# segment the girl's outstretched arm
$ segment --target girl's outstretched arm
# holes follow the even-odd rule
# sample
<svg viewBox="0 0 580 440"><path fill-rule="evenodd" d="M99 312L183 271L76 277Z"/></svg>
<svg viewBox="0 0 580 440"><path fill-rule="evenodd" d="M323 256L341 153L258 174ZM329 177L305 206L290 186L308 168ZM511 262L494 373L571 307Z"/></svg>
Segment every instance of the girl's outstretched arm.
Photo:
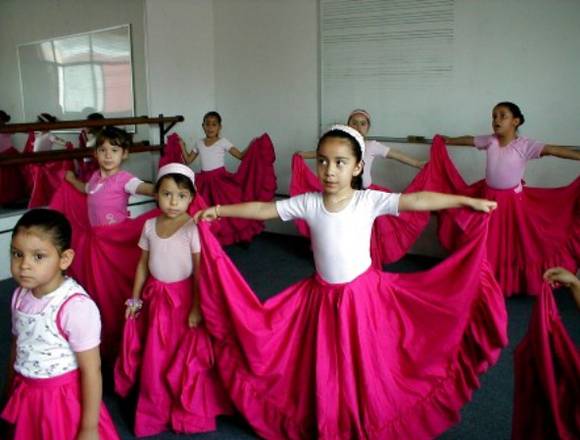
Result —
<svg viewBox="0 0 580 440"><path fill-rule="evenodd" d="M404 164L420 169L426 164L426 161L421 161L409 156L398 150L391 148L390 149L386 157L390 159L396 160Z"/></svg>
<svg viewBox="0 0 580 440"><path fill-rule="evenodd" d="M557 157L565 159L580 160L580 150L573 147L566 146L550 145L546 144L543 148L542 153L541 151L541 156L548 156L548 155Z"/></svg>
<svg viewBox="0 0 580 440"><path fill-rule="evenodd" d="M209 221L217 219L221 217L233 217L257 220L262 220L277 219L279 217L275 202L249 202L245 203L228 205L218 205L210 207L204 210L198 211L194 216L195 222L204 221Z"/></svg>
<svg viewBox="0 0 580 440"><path fill-rule="evenodd" d="M150 183L146 182L142 182L144 183L139 184L136 190L136 193L139 194L153 197L154 195L154 185Z"/></svg>
<svg viewBox="0 0 580 440"><path fill-rule="evenodd" d="M474 210L485 212L490 212L497 207L497 202L483 199L474 198L458 195L447 194L434 192L423 191L406 194L401 194L399 202L399 211L432 211L453 208L468 207Z"/></svg>
<svg viewBox="0 0 580 440"><path fill-rule="evenodd" d="M102 397L102 387L101 366L99 346L89 350L75 353L79 367L81 387L81 406L82 410L81 423L77 440L81 440L98 439L98 424L100 408Z"/></svg>
<svg viewBox="0 0 580 440"><path fill-rule="evenodd" d="M465 136L455 137L442 136L445 141L446 145L467 146L475 146L474 140L474 136L470 135L463 135Z"/></svg>
<svg viewBox="0 0 580 440"><path fill-rule="evenodd" d="M179 141L182 153L182 156L184 160L187 164L191 164L197 157L199 153L194 150L190 152L187 151L185 143L181 138Z"/></svg>
<svg viewBox="0 0 580 440"><path fill-rule="evenodd" d="M298 151L297 154L298 154L304 159L315 159L316 157L316 151L312 150L313 151Z"/></svg>
<svg viewBox="0 0 580 440"><path fill-rule="evenodd" d="M71 184L77 190L82 193L86 193L86 184L78 179L72 170L68 170L65 175L65 180Z"/></svg>
<svg viewBox="0 0 580 440"><path fill-rule="evenodd" d="M200 308L199 286L200 270L200 252L192 254L194 273L193 299L192 303L192 307L189 314L188 319L188 323L189 327L197 327L201 323L202 319Z"/></svg>
<svg viewBox="0 0 580 440"><path fill-rule="evenodd" d="M245 155L247 151L247 149L240 151L237 147L233 146L228 150L230 154L240 160L242 160Z"/></svg>

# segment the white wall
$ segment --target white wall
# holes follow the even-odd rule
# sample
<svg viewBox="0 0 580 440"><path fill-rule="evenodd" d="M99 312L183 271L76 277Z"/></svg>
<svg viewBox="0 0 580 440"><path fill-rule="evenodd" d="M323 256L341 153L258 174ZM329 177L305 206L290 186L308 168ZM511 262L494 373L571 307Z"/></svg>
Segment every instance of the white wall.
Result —
<svg viewBox="0 0 580 440"><path fill-rule="evenodd" d="M146 35L146 50L149 106L151 114L180 115L185 116L185 121L176 125L175 130L190 147L193 141L203 135L201 128L201 119L204 113L215 107L214 34L214 10L212 0L172 0L168 1L146 0L145 7Z"/></svg>

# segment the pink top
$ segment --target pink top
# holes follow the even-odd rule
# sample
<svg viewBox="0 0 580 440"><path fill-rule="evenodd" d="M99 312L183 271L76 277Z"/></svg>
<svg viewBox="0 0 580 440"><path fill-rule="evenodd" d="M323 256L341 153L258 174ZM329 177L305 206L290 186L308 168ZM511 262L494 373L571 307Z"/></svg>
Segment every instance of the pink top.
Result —
<svg viewBox="0 0 580 440"><path fill-rule="evenodd" d="M225 138L221 138L210 146L206 146L203 139L197 141L194 149L200 156L202 171L211 171L223 167L225 162L225 153L228 152L233 145L230 141Z"/></svg>
<svg viewBox="0 0 580 440"><path fill-rule="evenodd" d="M487 154L486 167L486 182L490 187L498 189L508 189L518 187L522 181L528 160L540 158L541 153L545 144L539 142L522 136L518 137L504 147L500 147L497 137L493 135L475 136L474 143L476 148L486 150Z"/></svg>
<svg viewBox="0 0 580 440"><path fill-rule="evenodd" d="M200 252L201 248L198 230L197 227L192 219L186 223L170 237L166 238L159 237L156 231L156 218L152 218L145 222L139 243L139 247L144 250L149 252L148 268L152 276L160 281L168 283L180 281L189 278L193 272L193 262L192 255Z"/></svg>
<svg viewBox="0 0 580 440"><path fill-rule="evenodd" d="M100 340L101 324L99 311L95 303L86 295L80 294L71 298L63 305L59 314L60 321L56 324L63 330L63 335L68 341L73 351L80 352L94 348L100 344ZM46 295L41 298L36 298L29 289L20 295L18 310L24 313L31 314L35 314L42 313L46 306L59 289ZM17 294L14 294L12 298L12 310L14 311Z"/></svg>
<svg viewBox="0 0 580 440"><path fill-rule="evenodd" d="M108 225L119 223L125 220L130 216L127 207L130 194L136 194L137 187L144 182L125 171L120 171L111 176L103 177L100 171L96 171L91 177L86 185L88 212L89 220L92 226Z"/></svg>
<svg viewBox="0 0 580 440"><path fill-rule="evenodd" d="M10 148L13 147L12 139L12 135L9 133L0 133L0 153L1 153Z"/></svg>
<svg viewBox="0 0 580 440"><path fill-rule="evenodd" d="M391 148L375 140L366 140L365 143L365 153L363 159L365 163L363 173L363 187L368 188L372 183L371 168L375 157L381 157L386 158Z"/></svg>

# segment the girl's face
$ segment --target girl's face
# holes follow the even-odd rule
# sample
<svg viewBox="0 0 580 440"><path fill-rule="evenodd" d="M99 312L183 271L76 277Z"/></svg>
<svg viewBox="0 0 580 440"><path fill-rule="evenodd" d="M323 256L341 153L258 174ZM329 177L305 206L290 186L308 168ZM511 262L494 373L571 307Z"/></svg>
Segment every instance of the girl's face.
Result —
<svg viewBox="0 0 580 440"><path fill-rule="evenodd" d="M498 106L493 108L492 115L492 127L495 134L502 136L507 136L514 135L517 129L521 122L519 118L514 117L510 110L504 106Z"/></svg>
<svg viewBox="0 0 580 440"><path fill-rule="evenodd" d="M115 145L111 145L109 141L105 140L100 146L96 147L95 156L101 170L104 175L112 175L119 171L121 167L122 161L128 157L128 150L124 150L122 147Z"/></svg>
<svg viewBox="0 0 580 440"><path fill-rule="evenodd" d="M74 252L70 249L60 252L53 243L50 234L38 228L33 227L26 229L20 229L17 234L13 237L11 245L11 274L20 286L31 290L35 296L40 297L57 289L64 279L62 272L66 270L72 262L74 257Z"/></svg>
<svg viewBox="0 0 580 440"><path fill-rule="evenodd" d="M204 131L207 138L214 138L218 137L221 129L221 125L218 120L215 116L209 116L203 121L202 127Z"/></svg>
<svg viewBox="0 0 580 440"><path fill-rule="evenodd" d="M348 120L348 125L352 128L356 129L363 137L366 137L369 131L370 127L369 121L364 115L360 114L355 114Z"/></svg>
<svg viewBox="0 0 580 440"><path fill-rule="evenodd" d="M352 147L347 140L339 138L328 138L319 147L317 153L317 175L323 186L323 189L326 194L336 194L351 189L352 177L359 175L362 171L362 160L357 163L357 159L352 150Z"/></svg>
<svg viewBox="0 0 580 440"><path fill-rule="evenodd" d="M187 213L189 205L193 199L193 194L186 188L179 187L172 178L164 178L161 182L157 196L159 207L168 218L178 218Z"/></svg>

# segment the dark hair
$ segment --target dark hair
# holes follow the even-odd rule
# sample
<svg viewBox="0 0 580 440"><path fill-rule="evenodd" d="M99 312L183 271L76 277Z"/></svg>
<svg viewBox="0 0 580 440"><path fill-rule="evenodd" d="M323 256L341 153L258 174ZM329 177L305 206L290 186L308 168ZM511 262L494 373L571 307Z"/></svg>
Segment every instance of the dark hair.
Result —
<svg viewBox="0 0 580 440"><path fill-rule="evenodd" d="M158 193L162 182L163 181L169 178L172 179L179 188L185 189L189 190L193 197L195 194L195 189L193 183L190 178L182 174L176 173L170 173L165 175L158 180L155 185L155 193Z"/></svg>
<svg viewBox="0 0 580 440"><path fill-rule="evenodd" d="M11 120L11 116L4 111L2 110L0 110L0 123L7 123Z"/></svg>
<svg viewBox="0 0 580 440"><path fill-rule="evenodd" d="M506 107L511 113L514 117L520 119L520 124L519 122L518 128L522 125L524 124L525 120L524 116L521 111L519 107L514 103L506 101L498 103L494 107L494 108L501 107Z"/></svg>
<svg viewBox="0 0 580 440"><path fill-rule="evenodd" d="M86 119L91 121L104 119L104 118L103 114L96 112L88 115L87 115ZM88 128L88 130L91 134L96 135L104 128L101 126L93 126Z"/></svg>
<svg viewBox="0 0 580 440"><path fill-rule="evenodd" d="M334 129L325 133L320 139L318 143L316 151L318 151L321 145L328 139L332 138L336 138L348 141L352 152L355 157L357 165L362 159L362 152L359 144L357 140L352 136L344 131L336 129ZM351 187L354 189L359 190L363 188L363 183L362 176L364 167L360 174L352 177L351 183Z"/></svg>
<svg viewBox="0 0 580 440"><path fill-rule="evenodd" d="M106 140L112 145L121 147L124 150L128 149L132 144L132 136L124 130L116 127L111 126L107 126L100 131L97 136L96 143L97 147L101 146Z"/></svg>
<svg viewBox="0 0 580 440"><path fill-rule="evenodd" d="M41 113L37 118L39 122L44 123L53 123L57 121L58 119L54 116L48 113Z"/></svg>
<svg viewBox="0 0 580 440"><path fill-rule="evenodd" d="M71 248L72 230L71 226L64 214L54 210L40 208L42 209L32 209L25 213L17 222L13 230L12 239L23 229L38 228L50 235L53 244L58 249L59 253Z"/></svg>
<svg viewBox="0 0 580 440"><path fill-rule="evenodd" d="M221 126L222 120L221 115L216 111L210 111L205 114L203 118L203 123L205 123L207 119L211 117L215 117L218 121L218 122Z"/></svg>

